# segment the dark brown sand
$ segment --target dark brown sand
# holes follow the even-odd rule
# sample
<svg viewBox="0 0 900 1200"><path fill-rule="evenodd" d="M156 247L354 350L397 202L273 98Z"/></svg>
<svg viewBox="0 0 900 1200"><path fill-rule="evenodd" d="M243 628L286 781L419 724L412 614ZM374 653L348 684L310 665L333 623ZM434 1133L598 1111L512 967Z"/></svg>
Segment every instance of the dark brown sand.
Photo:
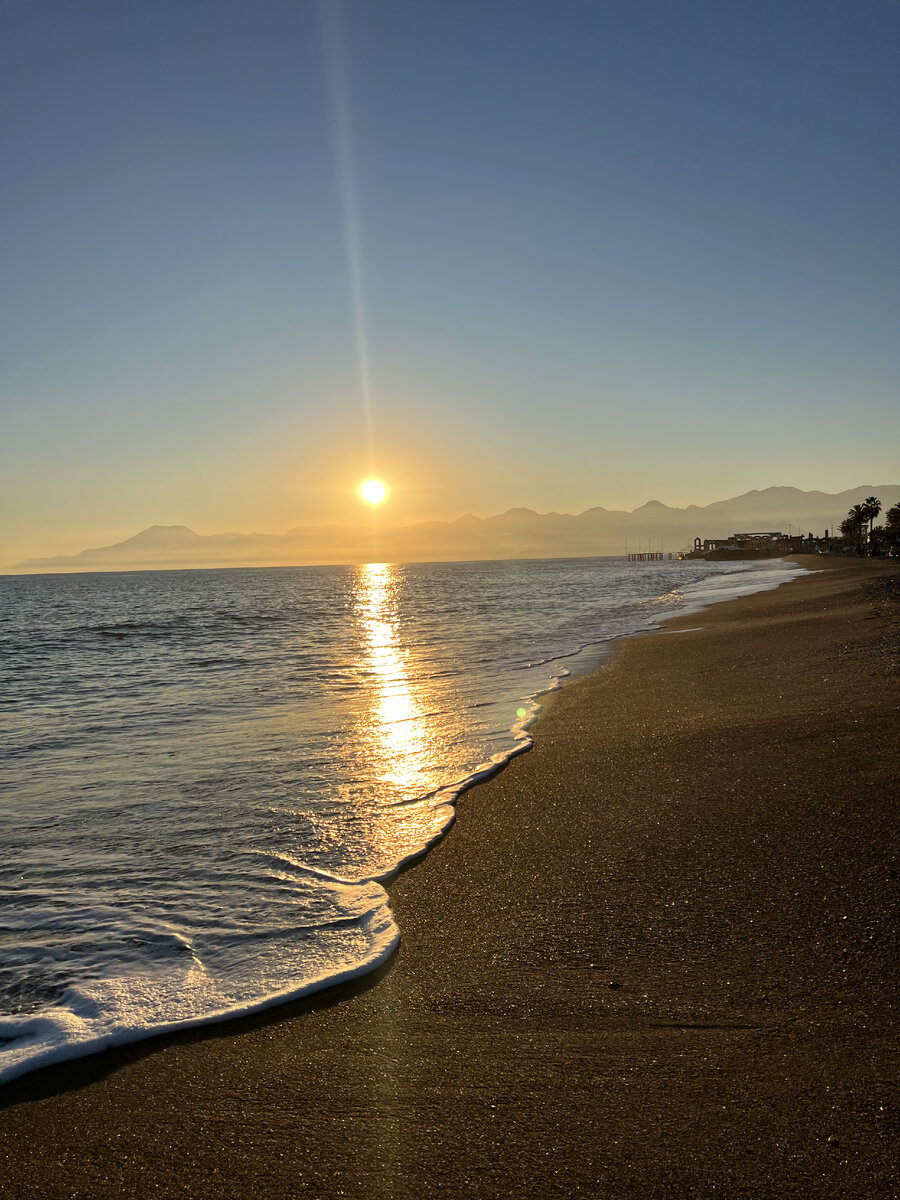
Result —
<svg viewBox="0 0 900 1200"><path fill-rule="evenodd" d="M391 886L391 900L403 933L401 952L378 977L257 1018L36 1073L8 1086L0 1119L0 1193L5 1197L417 1198L422 1197L882 1197L898 1195L892 1167L891 948L900 647L900 581L895 563L810 561L821 574L669 624L665 632L629 640L603 669L555 694L536 728L536 749L463 798L450 836Z"/></svg>

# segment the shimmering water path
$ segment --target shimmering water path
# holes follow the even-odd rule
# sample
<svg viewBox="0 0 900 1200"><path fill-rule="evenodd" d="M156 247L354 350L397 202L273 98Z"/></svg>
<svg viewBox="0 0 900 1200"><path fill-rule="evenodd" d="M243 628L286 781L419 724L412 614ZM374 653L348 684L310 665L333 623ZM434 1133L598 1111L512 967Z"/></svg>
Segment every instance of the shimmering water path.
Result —
<svg viewBox="0 0 900 1200"><path fill-rule="evenodd" d="M0 1081L53 1061L172 1028L244 1013L369 970L390 953L399 937L382 883L401 862L422 852L450 823L459 790L529 744L526 730L541 693L598 662L613 639L645 629L675 611L774 585L798 571L789 564L626 563L616 559L0 577L3 750L0 762Z"/></svg>

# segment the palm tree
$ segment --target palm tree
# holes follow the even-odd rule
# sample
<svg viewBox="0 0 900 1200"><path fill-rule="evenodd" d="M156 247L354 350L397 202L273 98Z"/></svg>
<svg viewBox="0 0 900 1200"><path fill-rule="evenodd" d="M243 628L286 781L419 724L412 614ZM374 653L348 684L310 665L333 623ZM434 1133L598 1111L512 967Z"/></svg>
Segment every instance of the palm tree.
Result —
<svg viewBox="0 0 900 1200"><path fill-rule="evenodd" d="M863 507L869 527L869 536L871 539L872 530L874 521L881 512L881 504L877 497L871 496L864 500Z"/></svg>
<svg viewBox="0 0 900 1200"><path fill-rule="evenodd" d="M868 519L868 515L864 505L856 504L849 511L847 516L840 526L841 533L850 540L856 543L857 548L861 548L864 538L864 529Z"/></svg>
<svg viewBox="0 0 900 1200"><path fill-rule="evenodd" d="M856 532L856 528L852 516L848 515L840 524L839 528L842 536L848 540L855 540Z"/></svg>

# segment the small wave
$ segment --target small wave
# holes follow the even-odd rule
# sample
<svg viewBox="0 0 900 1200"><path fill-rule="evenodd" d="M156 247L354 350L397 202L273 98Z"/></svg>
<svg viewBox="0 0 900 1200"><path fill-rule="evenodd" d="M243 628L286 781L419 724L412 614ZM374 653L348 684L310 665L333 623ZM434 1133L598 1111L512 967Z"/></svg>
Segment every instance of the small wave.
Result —
<svg viewBox="0 0 900 1200"><path fill-rule="evenodd" d="M258 628L268 628L274 625L296 625L297 618L294 613L205 613L199 614L183 614L167 619L125 620L85 624L74 628L71 633L121 638L139 636L191 635L207 639L210 635L235 629L242 630Z"/></svg>
<svg viewBox="0 0 900 1200"><path fill-rule="evenodd" d="M18 938L19 958L10 962L8 1016L0 1020L0 1081L51 1062L175 1029L243 1015L367 972L390 955L399 938L382 885L451 828L459 796L529 749L542 695L597 664L616 639L657 626L666 616L775 583L747 570L697 585L699 565L673 566L650 577L588 561L582 564L542 564L530 581L522 565L513 590L497 565L415 568L432 590L456 587L454 604L429 611L421 592L408 595L389 663L354 656L360 632L310 575L307 618L273 584L271 613L214 611L215 605L247 602L235 584L220 579L210 613L193 605L197 584L186 572L192 602L168 617L170 590L146 619L147 587L183 586L179 581L142 581L141 605L97 604L88 592L77 622L67 609L62 632L36 607L21 637L23 661L34 674L28 737L35 761L10 763L24 798L18 829L29 857L27 879L0 864L12 911L18 906L30 928L18 929L4 906L4 950ZM492 620L469 621L472 578L491 580L493 570L507 591L484 606ZM69 680L70 691L60 699L59 679Z"/></svg>
<svg viewBox="0 0 900 1200"><path fill-rule="evenodd" d="M322 932L332 959L315 958L305 978L290 969L296 958L270 943L261 945L247 963L246 977L214 976L194 957L179 969L155 979L152 991L127 979L98 981L62 990L53 1008L35 1015L0 1017L0 1085L35 1069L169 1032L234 1019L312 994L323 988L355 979L377 968L393 954L399 942L399 932L385 901L362 919Z"/></svg>

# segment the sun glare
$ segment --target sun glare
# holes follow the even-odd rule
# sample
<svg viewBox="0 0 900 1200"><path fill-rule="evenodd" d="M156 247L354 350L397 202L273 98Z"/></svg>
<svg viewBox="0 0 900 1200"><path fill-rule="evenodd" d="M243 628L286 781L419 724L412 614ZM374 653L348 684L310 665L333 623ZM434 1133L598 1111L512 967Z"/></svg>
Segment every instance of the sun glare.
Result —
<svg viewBox="0 0 900 1200"><path fill-rule="evenodd" d="M365 502L371 505L378 505L382 503L386 497L387 493L386 485L380 480L376 478L371 478L364 481L358 488L358 493Z"/></svg>

